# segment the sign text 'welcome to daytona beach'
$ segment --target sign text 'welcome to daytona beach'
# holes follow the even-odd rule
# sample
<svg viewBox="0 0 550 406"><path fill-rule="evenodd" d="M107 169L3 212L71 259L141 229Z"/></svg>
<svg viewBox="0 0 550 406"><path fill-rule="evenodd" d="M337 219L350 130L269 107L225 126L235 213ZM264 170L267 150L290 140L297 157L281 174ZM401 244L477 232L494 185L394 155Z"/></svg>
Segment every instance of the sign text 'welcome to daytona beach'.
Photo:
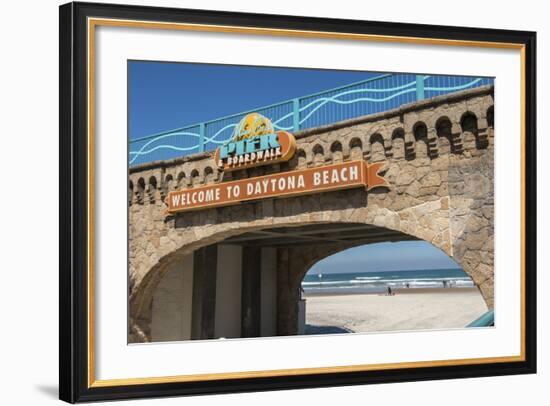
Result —
<svg viewBox="0 0 550 406"><path fill-rule="evenodd" d="M168 214L190 210L230 205L245 201L267 198L308 194L355 187L364 187L368 189L379 186L385 186L386 182L378 173L384 163L367 164L363 159L316 168L311 168L258 177L193 188L170 192L167 197Z"/></svg>

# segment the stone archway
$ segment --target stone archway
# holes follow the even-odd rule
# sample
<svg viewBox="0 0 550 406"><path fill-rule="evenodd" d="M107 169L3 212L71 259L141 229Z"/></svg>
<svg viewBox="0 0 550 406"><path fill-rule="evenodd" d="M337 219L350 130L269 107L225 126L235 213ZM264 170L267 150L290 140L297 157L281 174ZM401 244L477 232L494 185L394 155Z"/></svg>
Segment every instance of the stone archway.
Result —
<svg viewBox="0 0 550 406"><path fill-rule="evenodd" d="M131 326L135 340L142 341L150 336L151 302L154 290L171 263L183 258L199 248L218 243L244 233L279 227L295 227L317 224L367 224L383 230L393 230L401 239L414 238L424 240L439 248L456 260L477 284L490 307L492 290L485 290L486 283L479 283L479 274L466 249L462 258L455 257L456 240L452 240L449 198L445 197L400 210L392 210L374 205L365 206L366 193L361 190L350 190L343 192L331 193L299 198L262 202L260 213L256 204L244 205L237 208L214 209L197 216L182 216L168 220L173 223L162 243L166 250L172 249L158 259L140 280L134 280L134 288L130 297ZM278 334L292 334L295 330L295 311L288 305L295 302L298 284L309 267L328 252L336 252L351 244L319 247L312 246L306 249L285 248L278 250L279 285L278 289L280 310ZM232 217L233 221L217 223L212 216L224 216L224 210L228 211L227 215ZM346 207L341 207L342 193L345 197ZM475 231L478 224L469 224Z"/></svg>
<svg viewBox="0 0 550 406"><path fill-rule="evenodd" d="M489 308L493 308L493 219L494 205L493 182L493 159L494 131L492 125L493 88L487 87L446 96L403 107L397 110L296 133L297 157L286 163L224 173L212 171L212 154L204 153L171 161L146 164L131 169L129 184L129 280L131 341L146 341L150 335L150 312L152 293L168 267L201 247L209 246L243 233L269 228L335 223L353 223L368 224L429 242L454 259L474 281L479 288ZM383 175L390 187L367 192L363 189L351 189L306 196L264 200L167 217L163 200L171 188L191 188L201 185L319 166L338 161L347 161L353 159L386 161ZM296 258L291 252L287 258Z"/></svg>

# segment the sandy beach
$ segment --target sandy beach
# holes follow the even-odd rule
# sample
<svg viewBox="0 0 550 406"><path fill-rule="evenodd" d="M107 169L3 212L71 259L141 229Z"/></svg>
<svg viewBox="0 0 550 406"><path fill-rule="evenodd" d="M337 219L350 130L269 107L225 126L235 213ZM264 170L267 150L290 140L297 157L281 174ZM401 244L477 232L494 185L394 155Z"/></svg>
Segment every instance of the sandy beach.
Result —
<svg viewBox="0 0 550 406"><path fill-rule="evenodd" d="M397 289L392 297L382 294L349 294L345 295L333 294L324 295L316 294L306 294L306 334L325 334L332 333L385 331L431 329L462 328L486 312L487 308L477 288L433 289Z"/></svg>

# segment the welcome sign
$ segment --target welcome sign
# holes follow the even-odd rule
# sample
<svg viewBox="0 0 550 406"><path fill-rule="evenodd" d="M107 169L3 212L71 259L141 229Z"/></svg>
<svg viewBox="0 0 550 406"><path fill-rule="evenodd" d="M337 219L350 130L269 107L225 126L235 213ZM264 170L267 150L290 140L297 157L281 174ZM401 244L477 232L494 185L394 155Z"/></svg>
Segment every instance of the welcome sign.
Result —
<svg viewBox="0 0 550 406"><path fill-rule="evenodd" d="M171 192L167 195L168 214L192 210L231 205L246 201L269 198L301 195L359 187L363 187L369 190L375 187L386 186L386 180L377 173L382 169L384 163L369 164L363 160L357 160L315 168L311 168L217 184Z"/></svg>
<svg viewBox="0 0 550 406"><path fill-rule="evenodd" d="M228 171L275 163L289 160L294 155L296 148L296 143L293 135L285 131L275 131L273 125L270 120L258 113L251 113L244 117L235 128L233 135L230 140L216 150L214 157L217 166L224 171Z"/></svg>

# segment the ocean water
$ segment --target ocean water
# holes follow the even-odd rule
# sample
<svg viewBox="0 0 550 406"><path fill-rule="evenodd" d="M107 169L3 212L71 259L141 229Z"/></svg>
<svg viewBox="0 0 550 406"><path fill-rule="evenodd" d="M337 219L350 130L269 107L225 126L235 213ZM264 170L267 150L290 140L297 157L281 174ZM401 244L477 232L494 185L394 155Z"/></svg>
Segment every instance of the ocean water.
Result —
<svg viewBox="0 0 550 406"><path fill-rule="evenodd" d="M458 288L473 287L474 284L471 278L461 269L432 269L430 270L416 270L372 272L331 273L307 274L302 283L302 287L306 294L325 293L362 293L381 292L386 291L388 287L395 288L440 288L447 287Z"/></svg>

